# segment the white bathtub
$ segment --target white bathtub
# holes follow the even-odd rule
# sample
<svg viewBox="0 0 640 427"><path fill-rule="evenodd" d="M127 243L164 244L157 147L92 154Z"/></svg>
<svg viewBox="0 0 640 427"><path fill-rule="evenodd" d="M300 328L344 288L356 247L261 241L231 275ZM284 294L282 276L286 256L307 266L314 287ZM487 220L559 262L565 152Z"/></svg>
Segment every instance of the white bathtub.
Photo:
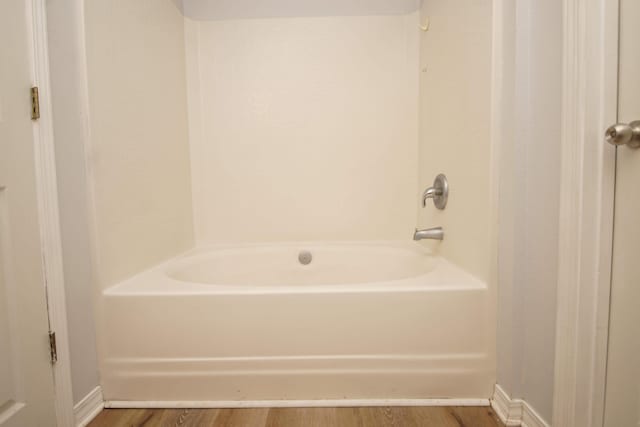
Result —
<svg viewBox="0 0 640 427"><path fill-rule="evenodd" d="M102 292L99 305L99 350L104 397L110 406L244 406L260 401L313 401L413 399L470 399L469 404L490 397L495 380L495 343L492 304L488 286L444 260L433 256L414 243L304 244L298 243L273 246L220 247L198 250L154 268ZM301 250L311 251L314 260L308 265L300 265L298 255Z"/></svg>

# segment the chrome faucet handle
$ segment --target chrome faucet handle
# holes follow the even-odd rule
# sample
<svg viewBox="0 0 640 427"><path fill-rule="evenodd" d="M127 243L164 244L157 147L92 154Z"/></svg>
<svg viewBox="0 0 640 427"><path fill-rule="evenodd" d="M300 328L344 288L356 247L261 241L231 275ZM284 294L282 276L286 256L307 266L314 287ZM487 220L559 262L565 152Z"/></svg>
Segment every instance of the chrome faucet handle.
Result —
<svg viewBox="0 0 640 427"><path fill-rule="evenodd" d="M436 188L432 187L428 187L424 192L422 196L422 208L426 207L427 198L428 199L433 199L438 196L441 195L441 191L438 191Z"/></svg>
<svg viewBox="0 0 640 427"><path fill-rule="evenodd" d="M426 189L422 196L422 206L426 208L426 199L433 199L434 204L436 208L442 210L446 207L448 199L449 187L447 177L443 174L439 174L434 181L433 186Z"/></svg>

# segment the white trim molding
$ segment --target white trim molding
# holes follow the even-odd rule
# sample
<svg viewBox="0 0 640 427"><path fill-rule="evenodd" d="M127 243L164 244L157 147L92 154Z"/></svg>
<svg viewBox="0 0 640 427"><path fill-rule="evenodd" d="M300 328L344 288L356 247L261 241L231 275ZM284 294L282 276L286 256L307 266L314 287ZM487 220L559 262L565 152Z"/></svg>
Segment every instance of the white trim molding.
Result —
<svg viewBox="0 0 640 427"><path fill-rule="evenodd" d="M53 366L57 426L70 426L74 423L70 359L68 342L67 319L59 215L52 113L49 69L46 0L31 0L33 61L32 78L34 83L39 89L41 118L33 124L35 139L35 164L41 240L42 259L45 279L50 330L55 331L58 357L57 361Z"/></svg>
<svg viewBox="0 0 640 427"><path fill-rule="evenodd" d="M279 408L330 407L422 407L445 406L490 406L489 399L478 398L474 399L349 399L327 400L258 400L236 401L119 401L113 400L104 402L104 408Z"/></svg>
<svg viewBox="0 0 640 427"><path fill-rule="evenodd" d="M511 427L519 426L526 427L549 427L549 425L526 401L519 399L513 399L498 385L496 384L493 397L490 404L500 419L506 426Z"/></svg>
<svg viewBox="0 0 640 427"><path fill-rule="evenodd" d="M604 144L603 135L605 128L616 121L617 87L618 0L563 0L564 9L563 66L563 98L560 223L559 228L559 257L558 280L553 425L568 427L594 427L603 425L604 395L609 297L613 230L613 207L615 168L615 149Z"/></svg>
<svg viewBox="0 0 640 427"><path fill-rule="evenodd" d="M99 385L90 392L80 401L74 407L75 427L85 427L102 411L105 406L101 387Z"/></svg>

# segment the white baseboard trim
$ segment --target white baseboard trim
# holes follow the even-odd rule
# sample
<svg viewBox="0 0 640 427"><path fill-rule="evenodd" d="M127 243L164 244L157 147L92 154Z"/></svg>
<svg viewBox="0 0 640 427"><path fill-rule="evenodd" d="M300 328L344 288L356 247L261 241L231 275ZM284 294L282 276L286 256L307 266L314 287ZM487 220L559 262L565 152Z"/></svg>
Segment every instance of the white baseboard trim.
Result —
<svg viewBox="0 0 640 427"><path fill-rule="evenodd" d="M299 407L347 407L414 406L490 406L489 399L364 399L350 400L270 400L248 401L119 401L113 400L104 402L104 408L276 408Z"/></svg>
<svg viewBox="0 0 640 427"><path fill-rule="evenodd" d="M105 408L101 386L98 386L90 392L79 402L74 407L75 423L76 427L85 427Z"/></svg>
<svg viewBox="0 0 640 427"><path fill-rule="evenodd" d="M491 403L492 407L500 419L506 426L511 427L519 426L524 427L549 427L549 425L526 401L519 399L513 399L498 385L496 385Z"/></svg>

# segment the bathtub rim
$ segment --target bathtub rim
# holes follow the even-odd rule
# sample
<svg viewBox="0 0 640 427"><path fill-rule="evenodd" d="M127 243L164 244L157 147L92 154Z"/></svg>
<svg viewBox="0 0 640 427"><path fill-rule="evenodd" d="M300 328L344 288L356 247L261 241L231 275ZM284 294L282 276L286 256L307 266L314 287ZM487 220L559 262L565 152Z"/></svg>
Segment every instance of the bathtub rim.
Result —
<svg viewBox="0 0 640 427"><path fill-rule="evenodd" d="M221 243L201 245L191 249L135 275L103 289L100 294L107 297L118 296L177 296L200 295L240 295L346 293L379 292L454 291L460 291L472 289L487 289L487 284L436 253L429 248L414 242L393 240L393 241L301 241L248 243ZM374 282L315 285L232 285L191 282L175 279L166 274L166 270L192 257L197 257L210 252L248 248L283 247L299 246L360 247L387 247L413 251L433 258L434 268L424 274L402 279Z"/></svg>

